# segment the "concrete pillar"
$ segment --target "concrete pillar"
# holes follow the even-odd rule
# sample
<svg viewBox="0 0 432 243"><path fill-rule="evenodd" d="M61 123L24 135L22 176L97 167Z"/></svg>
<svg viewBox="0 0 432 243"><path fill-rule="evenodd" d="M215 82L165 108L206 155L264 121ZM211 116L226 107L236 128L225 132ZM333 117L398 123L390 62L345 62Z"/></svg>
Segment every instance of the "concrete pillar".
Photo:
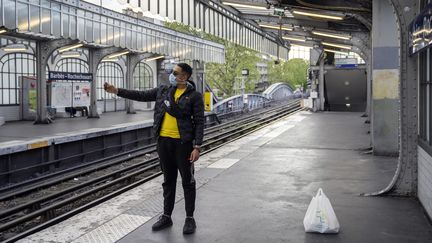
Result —
<svg viewBox="0 0 432 243"><path fill-rule="evenodd" d="M398 136L399 134L399 116L398 112L399 108L399 86L400 82L399 61L399 34L396 17L394 14L392 7L388 1L373 1L373 15L372 38L372 90L371 117L371 129L372 143L374 154L379 155L397 155L399 150Z"/></svg>
<svg viewBox="0 0 432 243"><path fill-rule="evenodd" d="M324 59L323 56L320 60L319 80L319 91L320 109L322 111L324 111L324 105L325 101L324 94Z"/></svg>

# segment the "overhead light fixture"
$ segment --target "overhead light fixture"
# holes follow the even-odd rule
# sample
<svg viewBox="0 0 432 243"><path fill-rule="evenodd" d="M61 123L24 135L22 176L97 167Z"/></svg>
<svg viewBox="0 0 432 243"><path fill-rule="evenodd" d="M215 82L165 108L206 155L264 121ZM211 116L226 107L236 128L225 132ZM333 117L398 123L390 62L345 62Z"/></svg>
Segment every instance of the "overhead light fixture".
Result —
<svg viewBox="0 0 432 243"><path fill-rule="evenodd" d="M419 30L413 33L414 36L416 36L423 33L430 34L432 31L432 29L422 29L420 30Z"/></svg>
<svg viewBox="0 0 432 243"><path fill-rule="evenodd" d="M154 57L147 59L146 60L146 61L150 61L162 58L166 57L163 55L161 56Z"/></svg>
<svg viewBox="0 0 432 243"><path fill-rule="evenodd" d="M321 18L337 20L343 20L343 17L341 16L328 15L320 14L309 12L302 11L296 10L294 10L293 13L296 14L306 16Z"/></svg>
<svg viewBox="0 0 432 243"><path fill-rule="evenodd" d="M325 42L321 42L322 44L328 46L337 47L339 48L351 50L352 47L347 45L343 45L331 43Z"/></svg>
<svg viewBox="0 0 432 243"><path fill-rule="evenodd" d="M268 8L265 6L259 6L255 5L245 4L230 2L225 2L225 1L221 3L224 5L235 7L240 7L254 9L262 10L266 10Z"/></svg>
<svg viewBox="0 0 432 243"><path fill-rule="evenodd" d="M64 47L60 49L59 50L60 53L70 50L78 48L83 46L85 44L80 43L78 44L76 44L69 46Z"/></svg>
<svg viewBox="0 0 432 243"><path fill-rule="evenodd" d="M341 39L348 40L352 37L346 36L333 34L322 32L316 31L312 31L312 33L316 35L328 37Z"/></svg>
<svg viewBox="0 0 432 243"><path fill-rule="evenodd" d="M268 28L273 29L279 30L280 29L290 31L292 30L292 28L276 26L271 25L259 24L260 27Z"/></svg>
<svg viewBox="0 0 432 243"><path fill-rule="evenodd" d="M113 54L109 56L108 55L108 59L110 59L116 57L117 57L128 54L130 51L123 51L125 52L116 53L118 54Z"/></svg>
<svg viewBox="0 0 432 243"><path fill-rule="evenodd" d="M10 45L9 45L3 48L4 51L7 52L20 52L27 51L28 47L23 44L12 44Z"/></svg>
<svg viewBox="0 0 432 243"><path fill-rule="evenodd" d="M296 41L305 42L306 40L302 38L298 38L294 37L283 36L282 38L288 40Z"/></svg>
<svg viewBox="0 0 432 243"><path fill-rule="evenodd" d="M114 58L110 59L106 58L107 59L102 59L101 62L116 62L120 59Z"/></svg>
<svg viewBox="0 0 432 243"><path fill-rule="evenodd" d="M414 44L416 42L422 41L424 39L422 38L417 38L413 40Z"/></svg>
<svg viewBox="0 0 432 243"><path fill-rule="evenodd" d="M81 56L80 54L62 54L61 57L64 58L77 58Z"/></svg>
<svg viewBox="0 0 432 243"><path fill-rule="evenodd" d="M61 57L64 58L77 58L81 56L81 53L74 51L69 51L71 52L66 52L61 54Z"/></svg>
<svg viewBox="0 0 432 243"><path fill-rule="evenodd" d="M339 53L340 54L348 55L348 53L346 52L339 51L328 49L324 49L326 48L322 49L327 52Z"/></svg>
<svg viewBox="0 0 432 243"><path fill-rule="evenodd" d="M4 48L2 49L6 52L16 52L25 51L28 49L26 48Z"/></svg>

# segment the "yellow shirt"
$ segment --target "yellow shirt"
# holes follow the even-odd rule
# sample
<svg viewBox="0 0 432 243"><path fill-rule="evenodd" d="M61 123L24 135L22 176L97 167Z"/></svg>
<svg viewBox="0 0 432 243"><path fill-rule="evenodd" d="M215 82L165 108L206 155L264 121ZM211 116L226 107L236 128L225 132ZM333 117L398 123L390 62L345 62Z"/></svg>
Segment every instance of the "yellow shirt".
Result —
<svg viewBox="0 0 432 243"><path fill-rule="evenodd" d="M176 138L180 138L180 136L179 132L176 118L165 112L161 127L160 134L160 136L165 137ZM176 89L174 96L175 102L177 102L179 98L184 92L187 89Z"/></svg>

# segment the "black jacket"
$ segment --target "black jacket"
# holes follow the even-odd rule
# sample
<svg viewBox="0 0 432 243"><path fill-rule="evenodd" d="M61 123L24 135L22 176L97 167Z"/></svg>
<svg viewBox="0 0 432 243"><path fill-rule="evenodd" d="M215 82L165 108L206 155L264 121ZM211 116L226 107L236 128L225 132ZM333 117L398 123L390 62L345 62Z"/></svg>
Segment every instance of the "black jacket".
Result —
<svg viewBox="0 0 432 243"><path fill-rule="evenodd" d="M190 80L189 82L193 85L188 85L186 90L179 98L177 102L174 102L174 95L176 88L175 86L161 85L159 87L144 91L127 90L119 88L117 96L138 101L156 101L155 105L153 129L155 137L158 138L165 112L166 112L175 117L176 117L180 135L180 139L184 142L188 142L192 141L196 145L201 145L203 140L204 122L204 107L202 95L194 89L194 85Z"/></svg>

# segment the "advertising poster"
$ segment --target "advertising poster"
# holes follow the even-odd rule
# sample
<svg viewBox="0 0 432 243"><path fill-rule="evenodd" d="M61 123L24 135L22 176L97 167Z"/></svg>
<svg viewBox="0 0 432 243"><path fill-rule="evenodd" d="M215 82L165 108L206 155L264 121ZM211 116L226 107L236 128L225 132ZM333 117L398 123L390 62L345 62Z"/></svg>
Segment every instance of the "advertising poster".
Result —
<svg viewBox="0 0 432 243"><path fill-rule="evenodd" d="M72 82L52 82L52 98L51 103L53 108L58 108L71 107L72 105Z"/></svg>
<svg viewBox="0 0 432 243"><path fill-rule="evenodd" d="M89 107L90 105L90 82L74 82L73 85L73 90L74 88L73 95L73 105L74 107L79 106L85 106Z"/></svg>

